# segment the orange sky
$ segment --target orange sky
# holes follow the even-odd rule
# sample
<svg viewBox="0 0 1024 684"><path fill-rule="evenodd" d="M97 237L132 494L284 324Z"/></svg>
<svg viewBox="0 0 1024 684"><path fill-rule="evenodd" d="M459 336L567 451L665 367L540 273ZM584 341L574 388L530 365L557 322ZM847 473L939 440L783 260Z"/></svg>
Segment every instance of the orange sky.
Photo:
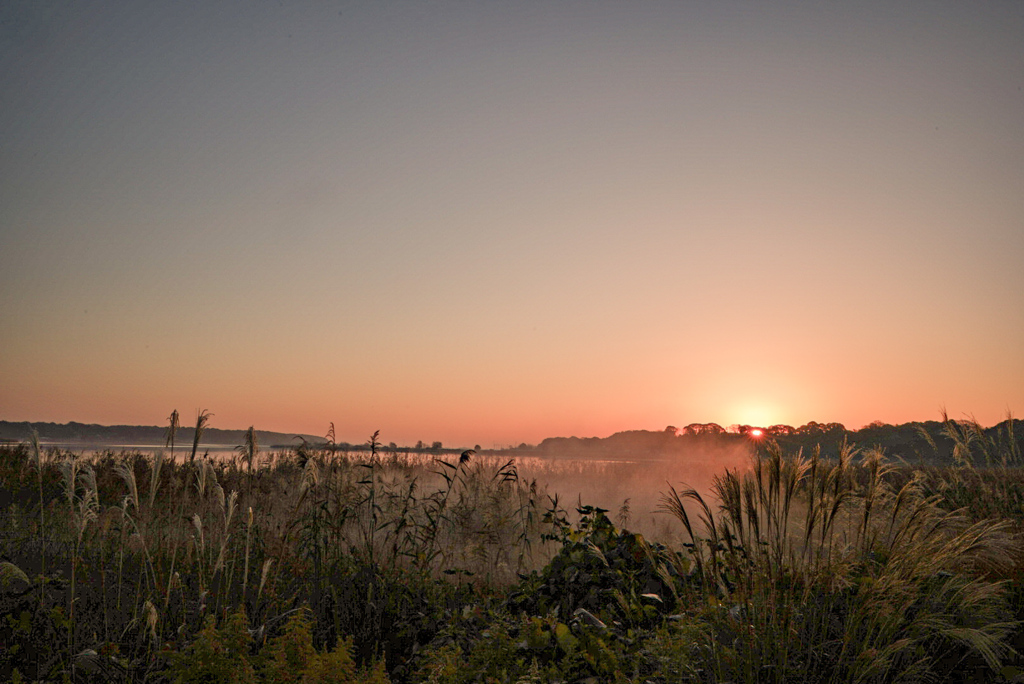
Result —
<svg viewBox="0 0 1024 684"><path fill-rule="evenodd" d="M17 0L0 12L0 354L0 419L158 425L172 411L212 410L211 426L323 434L332 420L342 441L362 441L378 428L384 441L496 445L713 421L718 423L899 422L971 415L988 425L1024 408L1024 11L1019 3L812 7L790 3L536 3L253 7L244 11L156 2L126 9L42 6Z"/></svg>

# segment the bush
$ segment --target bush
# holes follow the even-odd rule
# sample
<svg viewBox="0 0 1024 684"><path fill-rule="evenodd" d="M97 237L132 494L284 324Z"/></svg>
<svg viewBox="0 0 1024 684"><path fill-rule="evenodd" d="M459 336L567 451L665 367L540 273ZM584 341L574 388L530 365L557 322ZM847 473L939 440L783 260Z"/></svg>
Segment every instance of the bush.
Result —
<svg viewBox="0 0 1024 684"><path fill-rule="evenodd" d="M251 640L244 611L239 610L231 614L218 630L214 617L208 617L196 640L182 653L169 653L171 675L175 684L390 684L382 661L377 661L361 671L357 668L351 653L351 640L343 640L330 652L318 653L312 643L311 619L307 610L301 608L290 616L281 634L272 639L254 660L250 655ZM259 667L252 666L255 659Z"/></svg>
<svg viewBox="0 0 1024 684"><path fill-rule="evenodd" d="M217 683L240 684L255 684L257 680L249 658L250 637L244 611L240 609L229 616L222 627L218 630L214 616L208 617L196 640L182 653L170 653L169 657L171 674L177 684L213 684Z"/></svg>

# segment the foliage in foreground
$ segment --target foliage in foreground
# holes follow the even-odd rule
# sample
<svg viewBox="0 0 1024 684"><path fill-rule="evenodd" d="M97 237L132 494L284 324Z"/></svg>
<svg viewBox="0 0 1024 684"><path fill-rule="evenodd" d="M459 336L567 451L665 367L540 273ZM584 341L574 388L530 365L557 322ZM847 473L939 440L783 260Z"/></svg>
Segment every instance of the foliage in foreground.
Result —
<svg viewBox="0 0 1024 684"><path fill-rule="evenodd" d="M236 684L387 684L389 680L380 660L364 669L358 669L353 659L351 640L342 641L329 651L319 652L312 645L311 620L305 611L296 611L289 617L282 633L270 641L254 659L251 655L251 639L244 611L238 610L227 617L219 629L214 618L209 617L195 640L181 653L170 653L169 674L176 684L200 684L208 682Z"/></svg>
<svg viewBox="0 0 1024 684"><path fill-rule="evenodd" d="M891 466L878 452L843 451L838 461L768 449L746 471L721 473L711 494L668 488L662 506L686 531L690 543L670 548L614 526L602 510L581 505L572 515L517 476L514 462L489 464L468 452L454 463L437 461L432 468L380 451L375 435L359 458L302 446L293 453L262 460L252 431L234 461L215 463L197 456L197 437L185 462L170 458L108 453L89 459L33 447L0 448L0 552L0 679L42 681L200 682L204 681L515 682L910 681L1013 677L1024 593L1019 575L1021 464L960 424L949 425L962 444L958 468L919 470ZM978 453L1003 470L975 466Z"/></svg>
<svg viewBox="0 0 1024 684"><path fill-rule="evenodd" d="M876 451L855 462L855 453L847 448L838 461L784 455L773 447L757 457L749 473L725 472L714 484L717 512L699 492L670 490L663 499L665 510L678 518L691 536L687 549L674 552L614 528L601 511L586 508L576 529L560 525L562 549L542 571L526 578L511 594L506 607L520 618L466 633L451 632L423 671L437 682L517 681L539 676L541 681L638 681L855 682L997 680L1017 672L1004 666L1014 654L1008 643L1019 627L997 575L1010 572L1017 541L1009 520L970 520L962 510L951 511L917 479L896 478L894 469Z"/></svg>

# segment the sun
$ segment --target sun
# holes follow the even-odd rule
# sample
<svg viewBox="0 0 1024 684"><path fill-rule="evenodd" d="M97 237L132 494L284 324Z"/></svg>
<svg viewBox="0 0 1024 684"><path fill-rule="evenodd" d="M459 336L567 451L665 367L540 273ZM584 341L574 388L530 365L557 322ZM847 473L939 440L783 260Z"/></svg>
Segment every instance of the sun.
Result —
<svg viewBox="0 0 1024 684"><path fill-rule="evenodd" d="M749 430L747 434L754 439L759 439L763 437L764 433L762 429L758 428L754 428Z"/></svg>

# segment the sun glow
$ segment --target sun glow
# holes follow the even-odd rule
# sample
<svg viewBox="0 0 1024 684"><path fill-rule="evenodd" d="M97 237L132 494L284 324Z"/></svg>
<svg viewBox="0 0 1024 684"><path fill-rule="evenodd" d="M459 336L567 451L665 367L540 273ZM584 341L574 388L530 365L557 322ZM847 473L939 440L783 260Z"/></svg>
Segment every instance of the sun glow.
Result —
<svg viewBox="0 0 1024 684"><path fill-rule="evenodd" d="M778 423L782 414L778 409L769 405L762 403L751 403L736 406L732 413L736 418L737 424L756 425L760 425L764 426Z"/></svg>

